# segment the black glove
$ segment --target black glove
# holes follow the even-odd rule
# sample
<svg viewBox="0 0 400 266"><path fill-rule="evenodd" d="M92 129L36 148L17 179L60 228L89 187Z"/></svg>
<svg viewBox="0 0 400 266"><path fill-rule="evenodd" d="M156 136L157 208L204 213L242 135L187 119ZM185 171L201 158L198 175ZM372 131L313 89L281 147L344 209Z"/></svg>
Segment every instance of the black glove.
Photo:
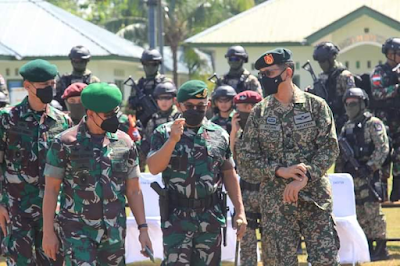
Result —
<svg viewBox="0 0 400 266"><path fill-rule="evenodd" d="M363 178L369 176L373 174L373 170L370 166L366 165L361 166L358 170L358 175Z"/></svg>

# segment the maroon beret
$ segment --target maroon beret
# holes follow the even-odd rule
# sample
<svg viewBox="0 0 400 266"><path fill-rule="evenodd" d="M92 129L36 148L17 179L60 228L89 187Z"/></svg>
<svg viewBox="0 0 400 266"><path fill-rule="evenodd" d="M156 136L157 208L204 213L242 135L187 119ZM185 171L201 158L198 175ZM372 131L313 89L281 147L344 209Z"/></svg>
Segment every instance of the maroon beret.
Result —
<svg viewBox="0 0 400 266"><path fill-rule="evenodd" d="M62 99L66 99L70 97L76 96L80 96L82 91L87 85L88 84L80 83L74 83L69 86L68 87L64 92L62 96Z"/></svg>
<svg viewBox="0 0 400 266"><path fill-rule="evenodd" d="M244 103L257 103L261 101L262 99L261 95L255 91L247 90L236 95L233 100L235 104Z"/></svg>

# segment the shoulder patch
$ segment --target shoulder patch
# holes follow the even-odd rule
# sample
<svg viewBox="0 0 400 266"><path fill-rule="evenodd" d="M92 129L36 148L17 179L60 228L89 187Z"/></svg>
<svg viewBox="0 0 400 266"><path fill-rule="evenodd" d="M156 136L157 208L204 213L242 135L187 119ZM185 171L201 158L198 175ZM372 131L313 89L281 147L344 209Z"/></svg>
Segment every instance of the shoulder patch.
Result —
<svg viewBox="0 0 400 266"><path fill-rule="evenodd" d="M374 122L374 127L377 132L383 131L382 130L383 128L381 123L376 122L375 124Z"/></svg>

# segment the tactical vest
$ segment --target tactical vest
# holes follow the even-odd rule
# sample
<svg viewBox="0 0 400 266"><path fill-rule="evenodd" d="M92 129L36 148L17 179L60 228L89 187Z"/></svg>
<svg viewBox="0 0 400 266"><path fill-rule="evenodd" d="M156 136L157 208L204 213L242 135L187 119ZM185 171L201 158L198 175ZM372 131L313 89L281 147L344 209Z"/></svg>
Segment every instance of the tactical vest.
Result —
<svg viewBox="0 0 400 266"><path fill-rule="evenodd" d="M348 141L354 151L354 155L355 159L359 161L361 164L366 162L373 152L375 147L372 141L370 143L366 143L364 134L366 122L370 120L372 116L370 113L365 113L362 121L356 124L355 124L353 128L345 128L344 136Z"/></svg>
<svg viewBox="0 0 400 266"><path fill-rule="evenodd" d="M178 112L175 113L175 114L171 116L171 113L167 115L162 115L159 113L155 113L151 119L153 123L153 127L152 131L153 131L160 125L169 122L173 121L180 117L181 114Z"/></svg>
<svg viewBox="0 0 400 266"><path fill-rule="evenodd" d="M246 80L247 80L250 75L251 74L242 74L240 77L238 82L236 86L232 86L234 84L229 83L229 80L236 79L237 81L237 78L232 77L228 75L224 75L222 83L227 84L233 87L235 89L236 93L240 93L246 90L245 85Z"/></svg>
<svg viewBox="0 0 400 266"><path fill-rule="evenodd" d="M91 83L91 73L89 73L89 74L81 76L69 75L63 76L65 89L69 86L74 83L84 83L88 85Z"/></svg>
<svg viewBox="0 0 400 266"><path fill-rule="evenodd" d="M153 99L153 94L155 87L159 84L164 82L166 78L164 75L158 75L153 79L149 80L143 77L138 81L138 85L139 89L141 89L143 93Z"/></svg>
<svg viewBox="0 0 400 266"><path fill-rule="evenodd" d="M342 98L343 95L337 95L337 79L340 75L347 68L340 67L336 69L328 76L328 78L325 84L328 94L328 104L332 110L332 111L335 116L339 116L344 115L345 110L344 107L343 103Z"/></svg>

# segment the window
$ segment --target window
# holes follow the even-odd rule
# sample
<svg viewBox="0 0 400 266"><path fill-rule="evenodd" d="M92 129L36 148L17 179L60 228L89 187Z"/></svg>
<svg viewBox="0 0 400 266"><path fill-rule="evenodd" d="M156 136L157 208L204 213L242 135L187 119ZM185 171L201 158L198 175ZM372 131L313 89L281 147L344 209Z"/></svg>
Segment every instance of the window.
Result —
<svg viewBox="0 0 400 266"><path fill-rule="evenodd" d="M124 100L124 86L123 82L125 81L121 80L117 80L116 78L115 83L115 85L120 89L123 97L122 97Z"/></svg>
<svg viewBox="0 0 400 266"><path fill-rule="evenodd" d="M371 68L371 61L369 59L367 62L367 68Z"/></svg>
<svg viewBox="0 0 400 266"><path fill-rule="evenodd" d="M347 61L345 61L345 67L348 68L349 68L349 62Z"/></svg>
<svg viewBox="0 0 400 266"><path fill-rule="evenodd" d="M359 69L360 67L360 61L356 61L356 68Z"/></svg>
<svg viewBox="0 0 400 266"><path fill-rule="evenodd" d="M294 84L298 87L300 87L300 76L298 75L294 75L293 79L292 80Z"/></svg>

